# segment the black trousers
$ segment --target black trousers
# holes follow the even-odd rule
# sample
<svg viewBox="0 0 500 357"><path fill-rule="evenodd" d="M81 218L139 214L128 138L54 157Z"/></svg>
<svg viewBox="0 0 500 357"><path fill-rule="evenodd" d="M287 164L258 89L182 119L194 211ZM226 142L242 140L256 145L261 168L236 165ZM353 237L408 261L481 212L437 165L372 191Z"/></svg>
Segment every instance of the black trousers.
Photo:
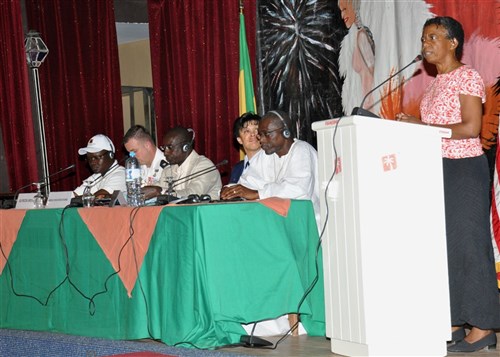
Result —
<svg viewBox="0 0 500 357"><path fill-rule="evenodd" d="M457 326L467 324L483 329L495 329L500 328L500 305L490 227L490 189L489 172L486 156L461 159L443 159L446 227L449 277L451 312L452 325Z"/></svg>

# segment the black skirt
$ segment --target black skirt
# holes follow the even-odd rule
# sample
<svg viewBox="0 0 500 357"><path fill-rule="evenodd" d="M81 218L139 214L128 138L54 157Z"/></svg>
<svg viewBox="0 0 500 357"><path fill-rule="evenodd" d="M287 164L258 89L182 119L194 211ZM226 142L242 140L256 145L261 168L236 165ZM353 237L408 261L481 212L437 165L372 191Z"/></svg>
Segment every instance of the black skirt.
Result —
<svg viewBox="0 0 500 357"><path fill-rule="evenodd" d="M489 172L486 156L461 159L443 159L444 188L449 280L451 312L451 321L453 326L460 326L466 324L483 329L495 329L500 328L500 305L490 227L490 203Z"/></svg>

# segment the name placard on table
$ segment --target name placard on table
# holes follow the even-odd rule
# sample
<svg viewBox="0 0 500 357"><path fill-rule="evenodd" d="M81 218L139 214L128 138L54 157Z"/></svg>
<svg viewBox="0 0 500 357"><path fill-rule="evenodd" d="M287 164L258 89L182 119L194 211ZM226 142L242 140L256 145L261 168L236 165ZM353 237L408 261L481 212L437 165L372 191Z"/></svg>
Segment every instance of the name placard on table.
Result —
<svg viewBox="0 0 500 357"><path fill-rule="evenodd" d="M63 208L70 204L72 196L72 191L62 191L58 192L51 192L44 208ZM35 209L34 198L37 193L21 193L18 197L15 208L18 209Z"/></svg>
<svg viewBox="0 0 500 357"><path fill-rule="evenodd" d="M15 208L18 209L34 209L35 207L34 202L34 198L36 194L37 193L20 193L16 202L16 204Z"/></svg>
<svg viewBox="0 0 500 357"><path fill-rule="evenodd" d="M50 192L49 197L46 204L46 208L63 208L67 206L71 203L71 200L73 193L72 191L61 191L59 192Z"/></svg>

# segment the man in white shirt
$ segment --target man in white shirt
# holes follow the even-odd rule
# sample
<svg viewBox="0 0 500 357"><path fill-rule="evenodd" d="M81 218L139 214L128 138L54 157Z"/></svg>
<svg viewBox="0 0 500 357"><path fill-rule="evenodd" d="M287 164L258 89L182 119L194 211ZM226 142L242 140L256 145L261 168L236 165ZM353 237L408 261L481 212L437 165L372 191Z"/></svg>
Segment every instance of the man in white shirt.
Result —
<svg viewBox="0 0 500 357"><path fill-rule="evenodd" d="M87 146L78 150L79 155L86 155L86 160L94 174L83 181L83 184L74 190L74 196L81 196L87 187L93 195L97 198L109 197L115 190L126 192L125 173L125 168L119 165L114 158L115 152L115 148L111 140L106 136L102 134L97 134L88 141Z"/></svg>
<svg viewBox="0 0 500 357"><path fill-rule="evenodd" d="M204 156L197 153L193 148L195 134L193 129L188 129L181 127L177 127L168 131L163 138L163 144L160 148L164 153L165 159L171 165L164 169L160 181L160 187L155 187L156 191L155 196L161 193L173 195L179 197L186 197L192 194L203 195L208 194L213 199L218 199L220 190L222 185L220 174L213 162Z"/></svg>
<svg viewBox="0 0 500 357"><path fill-rule="evenodd" d="M160 186L160 178L164 167L168 165L162 152L155 144L152 137L142 125L133 125L127 132L124 137L123 142L125 147L128 152L134 152L141 166L141 185L145 194L146 199L151 198L155 191L155 190L147 186Z"/></svg>
<svg viewBox="0 0 500 357"><path fill-rule="evenodd" d="M240 197L251 200L272 197L277 197L293 199L308 199L312 201L317 222L320 222L319 188L317 154L316 150L308 143L294 138L290 129L293 125L287 113L280 111L270 111L263 116L259 124L259 139L262 149L250 161L250 166L243 172L237 185L224 187L221 192L221 199L228 200Z"/></svg>

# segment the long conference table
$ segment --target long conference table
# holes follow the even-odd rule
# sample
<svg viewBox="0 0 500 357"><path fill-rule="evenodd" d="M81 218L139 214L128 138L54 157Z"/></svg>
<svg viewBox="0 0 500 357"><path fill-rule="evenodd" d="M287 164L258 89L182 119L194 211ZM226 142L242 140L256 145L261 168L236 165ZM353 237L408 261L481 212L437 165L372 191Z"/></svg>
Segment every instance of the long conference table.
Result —
<svg viewBox="0 0 500 357"><path fill-rule="evenodd" d="M51 331L77 335L126 340L152 338L171 345L209 349L239 342L240 336L246 334L240 324L269 319L296 311L306 291L317 276L317 282L300 306L300 318L308 334L318 336L325 335L323 283L321 252L317 255L318 234L311 201L270 199L257 202L238 202L132 208L128 207L106 207L28 210L0 210L0 328Z"/></svg>

